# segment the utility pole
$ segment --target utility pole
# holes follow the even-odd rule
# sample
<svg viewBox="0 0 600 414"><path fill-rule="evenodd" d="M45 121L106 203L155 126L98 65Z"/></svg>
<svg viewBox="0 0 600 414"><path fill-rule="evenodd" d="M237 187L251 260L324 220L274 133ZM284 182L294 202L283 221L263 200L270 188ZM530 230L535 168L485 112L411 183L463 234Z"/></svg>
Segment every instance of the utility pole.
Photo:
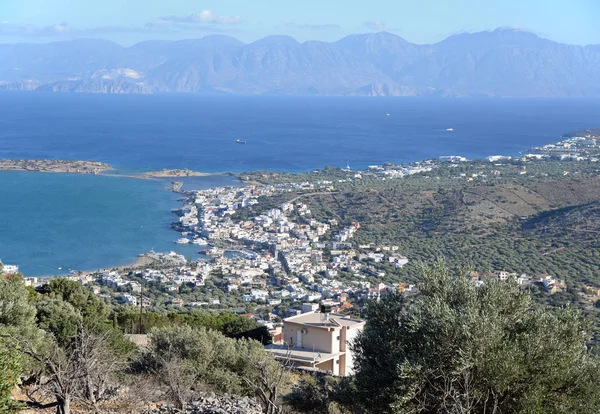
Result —
<svg viewBox="0 0 600 414"><path fill-rule="evenodd" d="M140 281L140 306L139 325L139 334L141 334L143 333L142 329L143 327L142 323L143 319L143 279L141 283Z"/></svg>

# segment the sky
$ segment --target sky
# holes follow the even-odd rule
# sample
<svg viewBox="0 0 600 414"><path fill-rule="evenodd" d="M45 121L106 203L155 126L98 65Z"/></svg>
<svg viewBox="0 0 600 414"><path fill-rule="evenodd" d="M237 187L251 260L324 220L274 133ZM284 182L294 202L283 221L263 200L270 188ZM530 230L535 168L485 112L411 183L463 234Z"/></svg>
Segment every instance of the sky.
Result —
<svg viewBox="0 0 600 414"><path fill-rule="evenodd" d="M0 0L0 43L31 42L45 42L85 37L105 38L127 46L148 39L163 39L172 40L202 37L209 34L226 34L248 42L270 35L291 35L300 41L313 40L333 41L354 33L386 31L396 34L411 42L423 44L436 42L456 33L492 30L498 27L515 27L528 30L548 39L571 44L600 44L600 0Z"/></svg>

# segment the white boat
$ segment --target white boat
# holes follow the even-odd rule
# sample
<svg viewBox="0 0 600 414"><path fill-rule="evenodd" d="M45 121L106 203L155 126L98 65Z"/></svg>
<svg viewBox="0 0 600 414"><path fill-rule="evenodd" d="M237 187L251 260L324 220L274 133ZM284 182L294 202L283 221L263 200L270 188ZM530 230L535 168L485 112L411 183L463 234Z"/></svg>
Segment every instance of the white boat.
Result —
<svg viewBox="0 0 600 414"><path fill-rule="evenodd" d="M176 243L181 244L189 244L190 242L191 241L187 238L181 238L177 240Z"/></svg>
<svg viewBox="0 0 600 414"><path fill-rule="evenodd" d="M446 131L453 131L453 128L447 128Z"/></svg>
<svg viewBox="0 0 600 414"><path fill-rule="evenodd" d="M192 243L198 245L208 245L208 243L205 239L201 238L195 238Z"/></svg>
<svg viewBox="0 0 600 414"><path fill-rule="evenodd" d="M223 255L225 251L216 247L211 247L213 248L204 251L206 254L214 256L221 256Z"/></svg>

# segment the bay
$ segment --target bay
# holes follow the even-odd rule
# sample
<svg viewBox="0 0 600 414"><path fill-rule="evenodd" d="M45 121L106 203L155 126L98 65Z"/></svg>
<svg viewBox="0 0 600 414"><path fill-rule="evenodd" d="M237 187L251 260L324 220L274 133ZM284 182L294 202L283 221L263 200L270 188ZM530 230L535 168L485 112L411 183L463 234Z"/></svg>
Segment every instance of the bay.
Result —
<svg viewBox="0 0 600 414"><path fill-rule="evenodd" d="M109 163L124 174L167 168L187 168L208 172L267 170L286 171L306 171L328 165L361 168L386 162L402 163L445 155L459 155L474 158L490 155L514 155L531 147L558 140L560 135L577 129L599 126L600 99L467 99L300 97L205 95L104 95L0 92L0 158L31 158L95 160ZM193 255L198 247L174 245L179 235L168 227L174 217L169 210L178 207L177 195L166 191L167 181L140 180L118 177L12 172L0 172L0 257L5 263L17 264L29 276L58 274L69 269L84 270L132 263L138 254L152 249L159 251L177 250L186 255ZM238 184L235 178L217 175L186 180L186 188L205 188L213 186ZM247 141L245 145L235 144L236 139Z"/></svg>
<svg viewBox="0 0 600 414"><path fill-rule="evenodd" d="M174 242L180 235L169 227L176 218L170 211L177 206L180 195L167 190L168 181L135 179L109 176L2 171L0 175L0 257L4 263L19 265L22 272L28 276L48 276L66 274L71 270L91 270L134 263L138 254L150 251L165 252L172 250L192 258L197 258L200 247L195 245L179 245ZM238 183L230 177L198 177L189 187L199 189Z"/></svg>

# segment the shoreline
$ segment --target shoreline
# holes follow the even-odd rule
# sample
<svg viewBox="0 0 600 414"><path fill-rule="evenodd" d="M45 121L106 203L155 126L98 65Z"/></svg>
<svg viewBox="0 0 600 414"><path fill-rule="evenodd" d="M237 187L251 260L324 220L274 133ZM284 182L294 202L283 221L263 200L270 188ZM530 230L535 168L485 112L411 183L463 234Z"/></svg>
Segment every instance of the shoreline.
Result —
<svg viewBox="0 0 600 414"><path fill-rule="evenodd" d="M81 275L101 273L107 271L123 271L129 269L135 269L150 266L156 262L156 260L148 256L148 253L144 253L139 255L135 262L131 264L114 266L109 266L104 268L89 270L85 270L77 271L74 273L69 273L61 275L52 275L30 276L24 275L25 278L36 278L40 279L61 278L76 277Z"/></svg>
<svg viewBox="0 0 600 414"><path fill-rule="evenodd" d="M109 165L97 162L87 161L25 160L10 160L14 165L31 162L46 167L42 169L22 168L3 168L2 162L7 160L0 160L0 171L19 171L28 172L86 174L125 178L162 181L160 179L196 177L226 176L235 177L243 184L248 185L261 186L265 184L251 179L252 177L243 178L244 174L250 175L267 172L259 170L246 173L236 173L231 172L219 173L208 173L184 169L164 169L160 171L154 171L129 174L120 174ZM77 271L76 273L60 275L30 276L37 278L70 277L85 274L90 274L113 270L121 271L149 266L156 262L153 258L148 257L148 253L142 253L133 263L115 266L108 266L104 268L87 271ZM564 139L579 133L597 131L588 129L560 136L561 140L552 142L544 146L531 148L520 152L521 157L528 151L536 151L538 155L550 157L547 148L552 147L559 143L570 141L576 143L576 139L600 139L600 128L597 134L589 134L585 137ZM100 172L64 171L65 165L81 165L88 162L97 167L108 167ZM183 183L179 181L172 181L170 186L164 189L172 192L184 194L190 192L182 189ZM269 174L276 175L280 174L294 176L300 176L307 173L267 171ZM493 161L489 158L510 159L516 155L502 156L488 156L486 161ZM580 147L576 144L572 144L578 146L570 151L584 150L589 151L592 147ZM485 161L485 157L466 160L459 160L463 162ZM427 161L427 160L395 165L396 166L408 165ZM360 172L367 172L366 168L347 171ZM54 169L46 169L57 163L60 168ZM599 146L595 146L595 154L600 152ZM449 157L439 157L439 162L444 162L443 158ZM465 157L452 156L459 158Z"/></svg>

